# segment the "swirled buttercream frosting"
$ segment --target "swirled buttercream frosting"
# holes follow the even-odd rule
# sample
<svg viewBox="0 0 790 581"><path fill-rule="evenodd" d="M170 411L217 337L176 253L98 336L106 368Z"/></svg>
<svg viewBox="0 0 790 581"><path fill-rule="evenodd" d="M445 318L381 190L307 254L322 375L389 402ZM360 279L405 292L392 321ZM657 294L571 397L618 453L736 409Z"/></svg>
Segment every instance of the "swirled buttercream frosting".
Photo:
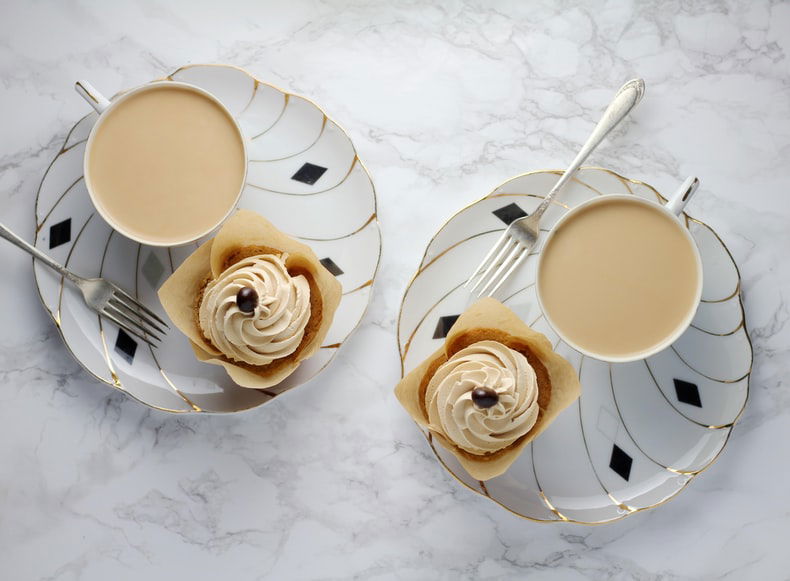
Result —
<svg viewBox="0 0 790 581"><path fill-rule="evenodd" d="M206 338L220 351L231 359L255 365L265 365L294 353L303 340L306 326L310 318L310 285L303 275L291 276L286 267L287 255L263 254L242 259L206 285L199 309L199 325ZM237 303L237 295L243 287L252 288L257 296L257 303L251 313L242 311Z"/></svg>
<svg viewBox="0 0 790 581"><path fill-rule="evenodd" d="M506 448L531 430L539 415L537 374L523 354L495 341L485 340L473 344L457 352L437 369L427 386L426 395L426 405L430 425L437 428L459 447L473 454L482 455ZM483 405L476 403L472 393L476 390L483 390L495 399L495 404L489 400Z"/></svg>

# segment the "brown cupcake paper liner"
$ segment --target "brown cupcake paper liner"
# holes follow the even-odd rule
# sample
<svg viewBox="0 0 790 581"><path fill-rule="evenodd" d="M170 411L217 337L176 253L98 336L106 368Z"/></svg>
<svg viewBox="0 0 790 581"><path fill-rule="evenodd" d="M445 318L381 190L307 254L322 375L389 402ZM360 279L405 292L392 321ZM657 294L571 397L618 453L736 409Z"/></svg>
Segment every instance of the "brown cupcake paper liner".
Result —
<svg viewBox="0 0 790 581"><path fill-rule="evenodd" d="M223 366L234 382L243 387L262 389L278 384L295 371L300 363L314 354L320 347L330 327L342 293L342 287L335 277L324 267L310 247L289 237L260 215L248 210L238 210L222 227L215 237L203 244L179 266L163 284L158 293L161 303L176 327L188 337L196 356L200 361ZM201 295L207 280L217 277L234 262L234 255L249 247L265 247L289 254L285 264L288 269L306 272L312 280L311 289L318 289L322 302L320 323L307 344L301 346L295 357L278 365L260 367L239 365L227 359L203 337L195 316L196 300Z"/></svg>
<svg viewBox="0 0 790 581"><path fill-rule="evenodd" d="M416 423L424 429L429 431L440 444L454 454L466 471L475 479L483 481L502 475L517 458L526 446L545 430L560 413L580 396L580 386L576 371L568 361L553 351L552 345L544 335L531 329L510 309L495 299L485 298L476 302L460 316L448 334L443 345L399 382L395 390L396 397ZM436 426L429 425L422 387L428 382L440 363L452 356L457 349L451 350L453 345L465 335L476 334L482 341L488 333L494 341L504 333L526 345L545 367L550 381L550 398L545 408L541 412L533 428L521 439L500 451L483 455L475 455L458 447Z"/></svg>

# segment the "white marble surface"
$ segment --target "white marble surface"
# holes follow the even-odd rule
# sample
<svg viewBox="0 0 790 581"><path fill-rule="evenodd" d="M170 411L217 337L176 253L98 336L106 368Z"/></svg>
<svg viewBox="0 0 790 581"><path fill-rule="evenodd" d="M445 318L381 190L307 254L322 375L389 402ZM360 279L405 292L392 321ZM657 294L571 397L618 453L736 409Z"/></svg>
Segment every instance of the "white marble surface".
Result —
<svg viewBox="0 0 790 581"><path fill-rule="evenodd" d="M790 576L790 467L785 446L790 434L788 291L790 282L790 4L774 2L442 2L440 7L410 2L4 2L0 6L0 220L31 240L36 186L71 124L86 111L71 86L81 76L109 92L149 80L188 62L232 62L277 85L312 97L349 130L377 185L385 251L372 306L361 328L321 379L255 411L235 416L184 417L154 412L90 379L69 356L35 295L29 258L7 244L0 245L0 557L1 579L497 579L501 578L780 579ZM645 78L649 92L633 117L590 160L668 191L690 172L699 175L704 186L688 210L717 228L741 267L747 320L755 351L750 403L721 458L669 504L607 526L543 525L521 520L460 486L437 466L423 439L391 394L399 375L394 326L401 294L429 237L452 212L515 173L542 168L559 168L571 159L615 88L637 74Z"/></svg>

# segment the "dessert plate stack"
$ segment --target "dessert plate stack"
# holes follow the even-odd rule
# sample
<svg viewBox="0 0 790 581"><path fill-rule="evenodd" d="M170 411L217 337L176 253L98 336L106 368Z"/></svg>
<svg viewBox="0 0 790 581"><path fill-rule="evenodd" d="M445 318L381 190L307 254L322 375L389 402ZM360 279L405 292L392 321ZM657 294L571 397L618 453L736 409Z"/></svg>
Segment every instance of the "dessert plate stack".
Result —
<svg viewBox="0 0 790 581"><path fill-rule="evenodd" d="M670 348L641 362L610 364L585 357L562 342L545 321L535 294L536 256L530 256L499 292L497 296L529 325L547 336L556 350L576 368L581 382L581 397L566 410L520 456L504 475L483 482L473 479L452 455L425 433L440 463L463 484L524 518L548 522L569 521L590 524L609 522L668 501L714 461L723 449L747 399L752 360L751 344L745 328L738 270L726 246L709 226L684 214L685 223L700 249L703 265L704 286L701 303L691 326ZM510 179L487 196L456 213L431 239L419 268L404 295L397 330L403 373L408 372L434 352L467 304L470 296L463 286L473 266L479 262L510 222L533 211L556 182L559 171L537 171ZM547 231L569 209L597 195L628 194L665 201L653 187L602 168L583 168L544 216L541 224ZM534 252L541 251L542 236Z"/></svg>
<svg viewBox="0 0 790 581"><path fill-rule="evenodd" d="M312 101L263 83L241 69L229 66L194 65L180 68L165 79L190 83L211 92L227 106L238 122L247 140L249 163L247 181L239 206L262 214L284 232L308 244L343 285L343 296L323 347L282 383L265 391L236 387L221 367L197 362L188 341L174 326L156 351L106 322L88 309L75 289L63 285L62 277L35 263L34 272L41 299L75 358L96 378L157 409L173 412L234 412L254 408L316 376L328 364L359 323L367 307L380 258L381 244L374 187L347 134ZM169 248L144 247L112 231L94 210L83 180L83 156L87 137L98 116L94 112L80 120L68 134L62 148L46 172L37 194L35 246L81 275L111 279L164 317L156 292L160 285L198 245Z"/></svg>

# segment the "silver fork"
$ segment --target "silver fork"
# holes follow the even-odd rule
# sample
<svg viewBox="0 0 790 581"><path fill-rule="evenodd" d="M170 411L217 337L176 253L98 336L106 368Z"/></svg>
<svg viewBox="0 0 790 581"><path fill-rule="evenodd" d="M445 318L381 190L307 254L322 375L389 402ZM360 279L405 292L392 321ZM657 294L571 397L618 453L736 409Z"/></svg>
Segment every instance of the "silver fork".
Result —
<svg viewBox="0 0 790 581"><path fill-rule="evenodd" d="M102 316L116 324L126 332L154 347L158 345L154 342L162 340L159 334L165 335L168 325L151 310L113 283L102 278L83 278L70 271L18 236L1 223L0 225L0 236L24 250L41 262L59 273L77 286L82 293L87 306Z"/></svg>
<svg viewBox="0 0 790 581"><path fill-rule="evenodd" d="M618 91L593 131L575 158L534 212L511 223L491 249L464 285L475 296L480 297L493 295L530 253L537 241L540 220L556 195L575 174L583 162L613 128L618 125L641 99L644 93L645 85L642 79L638 78L626 82Z"/></svg>

